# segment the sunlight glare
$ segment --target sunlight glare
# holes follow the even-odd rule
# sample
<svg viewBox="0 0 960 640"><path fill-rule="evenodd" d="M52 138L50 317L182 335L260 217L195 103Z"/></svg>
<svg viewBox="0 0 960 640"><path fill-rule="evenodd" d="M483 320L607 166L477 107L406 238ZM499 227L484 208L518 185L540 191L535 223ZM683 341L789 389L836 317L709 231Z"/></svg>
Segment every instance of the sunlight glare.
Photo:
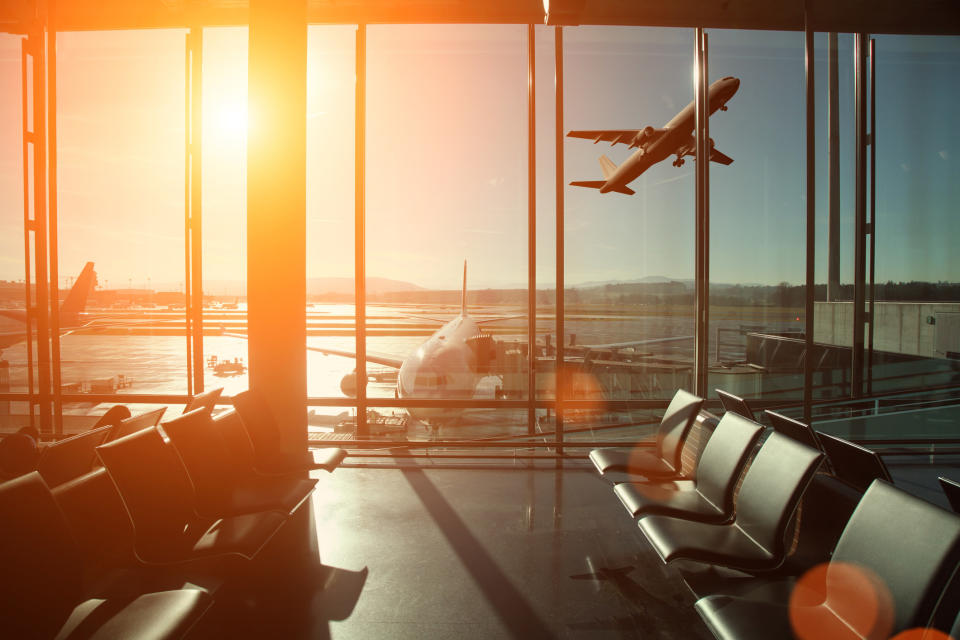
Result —
<svg viewBox="0 0 960 640"><path fill-rule="evenodd" d="M217 111L216 126L219 131L223 136L242 141L246 139L248 128L248 113L246 100L222 104Z"/></svg>

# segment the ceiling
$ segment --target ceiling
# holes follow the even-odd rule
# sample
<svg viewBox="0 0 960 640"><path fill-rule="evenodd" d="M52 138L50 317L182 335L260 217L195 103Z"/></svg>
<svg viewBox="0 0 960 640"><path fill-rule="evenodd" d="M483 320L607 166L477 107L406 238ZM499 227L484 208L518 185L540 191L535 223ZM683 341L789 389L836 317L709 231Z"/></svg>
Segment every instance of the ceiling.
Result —
<svg viewBox="0 0 960 640"><path fill-rule="evenodd" d="M307 22L332 24L437 23L476 23L657 26L794 30L804 30L804 8L808 5L810 27L816 31L960 35L960 2L954 0L549 0L549 15L545 15L543 0L305 0ZM0 31L25 33L49 5L50 25L57 30L94 30L239 25L248 23L248 0L3 0L0 4Z"/></svg>

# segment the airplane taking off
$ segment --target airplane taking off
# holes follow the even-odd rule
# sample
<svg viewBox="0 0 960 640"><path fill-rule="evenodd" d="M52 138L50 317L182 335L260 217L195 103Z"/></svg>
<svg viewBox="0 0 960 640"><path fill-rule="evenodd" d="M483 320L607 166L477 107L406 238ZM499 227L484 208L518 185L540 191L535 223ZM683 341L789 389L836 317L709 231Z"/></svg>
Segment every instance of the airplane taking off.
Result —
<svg viewBox="0 0 960 640"><path fill-rule="evenodd" d="M96 284L96 275L93 262L87 262L75 282L59 309L59 325L61 332L66 333L84 326L83 315L89 293ZM0 332L0 351L26 339L26 331L24 326L14 330L7 330ZM0 309L0 316L10 318L26 326L27 320L26 310L18 310Z"/></svg>
<svg viewBox="0 0 960 640"><path fill-rule="evenodd" d="M607 156L601 156L599 160L604 176L604 180L586 181L572 181L570 185L597 189L602 193L615 192L632 195L636 192L626 186L643 173L651 166L675 154L676 158L672 164L677 167L684 165L684 156L695 155L696 143L693 133L695 122L695 101L693 101L660 129L648 126L643 129L621 130L585 130L569 131L568 137L591 139L596 143L602 141L610 142L612 146L618 143L628 144L628 148L638 148L633 154L618 167ZM726 104L737 91L741 81L734 77L726 77L714 82L708 89L709 116L718 110L727 111ZM711 138L710 143L710 160L725 165L731 164L734 160L716 149Z"/></svg>

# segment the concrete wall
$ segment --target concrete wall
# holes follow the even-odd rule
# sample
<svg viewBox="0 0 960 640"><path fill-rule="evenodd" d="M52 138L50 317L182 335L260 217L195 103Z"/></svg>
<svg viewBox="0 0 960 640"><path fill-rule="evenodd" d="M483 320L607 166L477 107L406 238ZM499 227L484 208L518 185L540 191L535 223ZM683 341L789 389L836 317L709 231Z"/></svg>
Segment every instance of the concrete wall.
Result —
<svg viewBox="0 0 960 640"><path fill-rule="evenodd" d="M950 351L960 350L960 345L953 345L960 340L960 332L956 331L955 314L960 315L960 303L877 302L875 306L876 320L874 332L874 346L875 350L929 357L945 357L944 345L959 347ZM821 343L852 347L853 302L816 302L815 306L814 325L814 340ZM941 352L937 354L938 330Z"/></svg>

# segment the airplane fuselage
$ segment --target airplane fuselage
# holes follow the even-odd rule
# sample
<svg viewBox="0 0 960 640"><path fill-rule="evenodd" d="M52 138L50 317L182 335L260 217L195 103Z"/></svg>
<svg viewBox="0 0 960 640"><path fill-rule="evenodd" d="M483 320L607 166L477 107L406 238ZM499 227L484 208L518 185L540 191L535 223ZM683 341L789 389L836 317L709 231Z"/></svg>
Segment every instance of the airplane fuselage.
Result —
<svg viewBox="0 0 960 640"><path fill-rule="evenodd" d="M623 188L643 173L651 166L674 154L682 155L682 151L693 142L696 113L696 103L693 101L662 127L662 134L645 143L641 144L633 154L621 164L600 189L601 194ZM725 106L726 102L730 100L739 88L740 80L734 77L727 77L714 82L708 89L710 115Z"/></svg>
<svg viewBox="0 0 960 640"><path fill-rule="evenodd" d="M405 399L473 399L479 379L476 350L468 342L480 335L479 325L468 315L460 315L443 326L404 360L399 372L397 383L398 397ZM434 422L448 420L460 414L463 409L410 407L406 410L413 417L424 422Z"/></svg>

